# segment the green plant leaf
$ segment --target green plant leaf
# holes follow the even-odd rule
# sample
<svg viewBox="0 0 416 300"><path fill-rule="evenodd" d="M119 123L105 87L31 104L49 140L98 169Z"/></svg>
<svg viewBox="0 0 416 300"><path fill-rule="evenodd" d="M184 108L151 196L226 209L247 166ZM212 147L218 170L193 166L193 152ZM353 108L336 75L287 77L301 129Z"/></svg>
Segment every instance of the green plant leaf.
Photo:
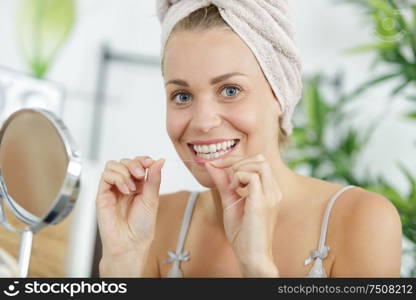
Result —
<svg viewBox="0 0 416 300"><path fill-rule="evenodd" d="M380 42L378 43L361 45L346 49L343 52L346 54L354 54L371 51L384 49L382 50L391 49L393 44L384 42Z"/></svg>
<svg viewBox="0 0 416 300"><path fill-rule="evenodd" d="M409 79L408 77L405 81L395 88L394 88L390 94L393 97L400 93L404 88L406 88L411 81L410 77Z"/></svg>
<svg viewBox="0 0 416 300"><path fill-rule="evenodd" d="M412 112L405 115L406 118L415 119L416 119L416 111L414 112Z"/></svg>
<svg viewBox="0 0 416 300"><path fill-rule="evenodd" d="M19 41L24 57L34 76L39 77L43 77L48 70L53 60L67 38L75 22L75 4L73 0L22 0L22 4L18 12L18 21Z"/></svg>
<svg viewBox="0 0 416 300"><path fill-rule="evenodd" d="M381 83L393 78L401 76L401 72L396 72L394 73L388 74L377 77L366 82L362 84L352 92L348 95L347 94L346 99L351 99L358 96L369 88L373 86Z"/></svg>
<svg viewBox="0 0 416 300"><path fill-rule="evenodd" d="M382 12L388 15L392 14L393 8L389 5L387 1L383 0L368 0L369 3L374 10L375 11Z"/></svg>
<svg viewBox="0 0 416 300"><path fill-rule="evenodd" d="M325 128L325 124L327 120L326 116L329 109L322 97L318 86L321 80L319 75L308 82L305 89L305 96L304 100L305 110L307 115L307 119L308 127L313 130L317 137L316 142L321 144Z"/></svg>
<svg viewBox="0 0 416 300"><path fill-rule="evenodd" d="M398 165L400 169L403 173L408 181L410 186L410 190L409 195L410 195L409 199L414 206L415 216L416 214L416 177L413 176L410 172L407 167L402 164L404 163L399 162Z"/></svg>

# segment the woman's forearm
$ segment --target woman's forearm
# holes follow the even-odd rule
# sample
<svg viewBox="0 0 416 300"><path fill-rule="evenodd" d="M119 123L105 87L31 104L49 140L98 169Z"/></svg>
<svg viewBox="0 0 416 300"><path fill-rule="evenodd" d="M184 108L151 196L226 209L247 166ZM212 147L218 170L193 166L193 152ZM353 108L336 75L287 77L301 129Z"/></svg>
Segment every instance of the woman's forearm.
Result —
<svg viewBox="0 0 416 300"><path fill-rule="evenodd" d="M276 278L280 277L279 271L273 260L265 259L260 259L249 263L251 262L244 262L240 263L240 269L243 277L247 277L251 278L255 277L259 278L260 277L269 277Z"/></svg>

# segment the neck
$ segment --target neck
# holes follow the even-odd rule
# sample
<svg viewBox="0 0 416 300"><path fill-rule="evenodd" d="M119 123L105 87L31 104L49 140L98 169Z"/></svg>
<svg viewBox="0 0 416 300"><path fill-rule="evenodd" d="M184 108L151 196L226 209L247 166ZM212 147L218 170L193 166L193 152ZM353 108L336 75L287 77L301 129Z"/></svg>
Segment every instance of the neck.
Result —
<svg viewBox="0 0 416 300"><path fill-rule="evenodd" d="M276 158L273 162L270 163L272 173L282 193L282 199L279 211L279 218L282 218L286 215L290 214L290 208L293 207L294 201L299 198L299 193L303 190L302 187L303 186L305 177L295 172L289 168L282 162L280 158ZM208 194L210 199L209 203L210 207L209 211L214 212L214 216L212 219L215 224L224 228L223 221L223 209L219 192L217 188L211 188Z"/></svg>

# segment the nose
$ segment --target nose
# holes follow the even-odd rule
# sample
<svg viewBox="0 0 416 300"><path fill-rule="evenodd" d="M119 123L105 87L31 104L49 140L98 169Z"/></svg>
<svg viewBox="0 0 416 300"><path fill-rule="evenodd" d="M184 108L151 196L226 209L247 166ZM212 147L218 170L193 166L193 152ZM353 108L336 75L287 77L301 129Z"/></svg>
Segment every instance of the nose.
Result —
<svg viewBox="0 0 416 300"><path fill-rule="evenodd" d="M212 129L221 125L222 120L221 115L221 110L218 103L211 99L205 98L203 99L199 99L199 101L195 101L193 107L191 124L191 128L202 133L207 133Z"/></svg>

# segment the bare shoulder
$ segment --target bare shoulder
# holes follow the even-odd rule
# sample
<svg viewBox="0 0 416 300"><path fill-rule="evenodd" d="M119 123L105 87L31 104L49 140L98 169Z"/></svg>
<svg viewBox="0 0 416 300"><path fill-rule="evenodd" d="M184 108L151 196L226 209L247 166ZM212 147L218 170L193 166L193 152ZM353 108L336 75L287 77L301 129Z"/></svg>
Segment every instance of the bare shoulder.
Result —
<svg viewBox="0 0 416 300"><path fill-rule="evenodd" d="M383 230L401 228L401 224L400 217L397 210L390 200L381 195L364 189L360 187L356 187L345 193L342 210L342 219L341 223L343 227L343 232L348 235L359 235L364 234L370 230L374 229Z"/></svg>
<svg viewBox="0 0 416 300"><path fill-rule="evenodd" d="M344 201L339 201L341 202L338 208L338 231L341 236L338 240L341 244L338 248L331 274L332 277L395 277L400 275L402 232L400 217L396 209L390 200L379 194L364 189L359 187L355 187L347 192L343 195Z"/></svg>
<svg viewBox="0 0 416 300"><path fill-rule="evenodd" d="M342 230L344 233L344 240L356 240L368 238L372 236L375 239L387 238L388 234L390 238L401 238L401 223L400 216L397 210L390 200L381 195L364 189L359 187L358 186L345 195L343 218L341 222Z"/></svg>

